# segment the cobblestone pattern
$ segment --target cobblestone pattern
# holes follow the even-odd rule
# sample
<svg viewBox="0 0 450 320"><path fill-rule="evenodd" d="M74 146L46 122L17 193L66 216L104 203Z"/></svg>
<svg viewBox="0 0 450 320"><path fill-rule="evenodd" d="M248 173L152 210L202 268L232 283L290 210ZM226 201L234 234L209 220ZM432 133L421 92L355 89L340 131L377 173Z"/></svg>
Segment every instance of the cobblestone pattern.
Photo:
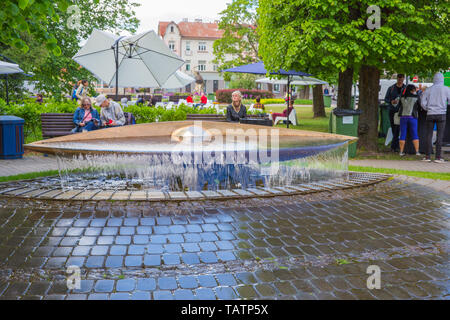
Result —
<svg viewBox="0 0 450 320"><path fill-rule="evenodd" d="M324 192L319 194L261 199L179 203L117 202L43 201L0 198L0 299L57 299L64 300L109 299L327 299L449 299L450 271L448 258L450 201L447 195L422 186L394 180L372 186L353 190ZM66 280L67 266L81 266L81 289L68 290ZM368 276L366 270L369 265L378 265L381 270L381 289L368 290L366 284Z"/></svg>
<svg viewBox="0 0 450 320"><path fill-rule="evenodd" d="M332 179L324 181L307 183L283 187L263 188L263 187L243 189L208 191L164 192L144 191L107 190L93 189L82 189L66 190L61 188L58 179L57 185L49 185L48 181L44 179L37 179L25 181L15 181L0 184L0 195L6 197L32 199L59 200L76 200L80 201L101 200L126 201L130 200L137 201L190 201L217 199L215 200L272 197L283 195L295 195L313 193L329 190L336 190L345 189L369 185L389 179L390 175L374 173L370 173L350 172L348 178L344 179Z"/></svg>

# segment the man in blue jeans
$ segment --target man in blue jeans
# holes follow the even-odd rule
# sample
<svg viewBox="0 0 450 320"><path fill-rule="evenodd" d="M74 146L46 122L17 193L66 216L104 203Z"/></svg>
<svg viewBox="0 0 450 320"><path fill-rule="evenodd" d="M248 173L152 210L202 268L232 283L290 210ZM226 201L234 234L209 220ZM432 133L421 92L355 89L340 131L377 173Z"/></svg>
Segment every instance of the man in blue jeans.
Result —
<svg viewBox="0 0 450 320"><path fill-rule="evenodd" d="M444 85L444 76L440 73L436 73L433 80L433 85L423 93L421 103L423 109L427 111L426 125L427 133L427 149L426 156L422 161L431 162L432 144L432 139L434 126L436 125L437 129L436 150L436 156L434 162L439 163L445 163L444 159L441 157L443 137L446 123L447 104L450 104L450 88Z"/></svg>

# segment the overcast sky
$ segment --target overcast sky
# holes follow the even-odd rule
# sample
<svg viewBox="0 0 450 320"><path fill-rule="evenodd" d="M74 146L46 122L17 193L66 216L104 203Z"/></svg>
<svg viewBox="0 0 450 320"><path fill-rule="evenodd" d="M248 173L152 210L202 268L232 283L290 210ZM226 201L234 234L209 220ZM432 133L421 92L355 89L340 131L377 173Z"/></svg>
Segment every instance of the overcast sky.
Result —
<svg viewBox="0 0 450 320"><path fill-rule="evenodd" d="M176 23L180 22L183 18L188 18L190 22L197 18L201 18L205 22L212 22L219 19L219 13L225 9L227 5L232 0L134 0L142 5L136 10L137 17L140 21L140 25L138 32L153 30L157 33L158 21L175 21Z"/></svg>

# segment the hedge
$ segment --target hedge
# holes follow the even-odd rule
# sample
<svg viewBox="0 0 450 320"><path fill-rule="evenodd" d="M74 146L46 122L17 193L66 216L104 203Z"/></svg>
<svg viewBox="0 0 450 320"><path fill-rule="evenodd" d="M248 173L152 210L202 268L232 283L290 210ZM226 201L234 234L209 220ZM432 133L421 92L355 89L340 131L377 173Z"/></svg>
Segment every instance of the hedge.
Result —
<svg viewBox="0 0 450 320"><path fill-rule="evenodd" d="M27 142L35 141L41 138L41 113L74 113L78 104L74 101L58 102L53 100L49 100L42 104L37 103L33 100L26 100L21 104L12 103L8 106L4 100L0 99L0 114L17 116L25 120L24 127L24 135ZM136 106L136 105L125 107L124 111L133 113L137 123L149 123L157 121L175 121L186 120L188 114L216 114L216 108L211 108L199 110L182 104L178 108L166 110L162 107L155 108L151 107ZM95 107L99 112L101 108Z"/></svg>
<svg viewBox="0 0 450 320"><path fill-rule="evenodd" d="M217 90L216 93L216 100L220 103L231 103L232 101L232 93L237 90L241 92L243 96L243 99L253 99L259 96L263 99L270 99L274 97L273 93L269 91L265 90L259 90L239 89L225 89L221 90Z"/></svg>
<svg viewBox="0 0 450 320"><path fill-rule="evenodd" d="M7 105L4 100L0 99L0 114L17 116L25 120L24 127L24 133L25 139L28 143L41 139L41 113L74 113L77 107L77 103L73 101L58 102L53 100L49 100L42 104L37 103L33 100L24 100L24 103L20 104L11 103L10 105ZM180 106L168 110L162 107L150 107L135 105L124 107L123 111L133 113L137 123L150 123L158 121L179 121L186 120L188 114L216 114L216 109L212 107L205 109L195 109L182 103ZM260 113L257 109L252 114ZM95 107L99 112L101 108Z"/></svg>

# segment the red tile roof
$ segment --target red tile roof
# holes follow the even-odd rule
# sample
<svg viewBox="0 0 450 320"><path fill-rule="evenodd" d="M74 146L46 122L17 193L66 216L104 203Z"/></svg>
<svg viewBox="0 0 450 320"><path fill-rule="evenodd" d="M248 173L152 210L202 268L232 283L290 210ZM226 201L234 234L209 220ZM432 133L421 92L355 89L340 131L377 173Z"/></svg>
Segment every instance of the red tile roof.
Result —
<svg viewBox="0 0 450 320"><path fill-rule="evenodd" d="M219 30L217 23L190 22L181 22L177 24L173 22L179 29L180 33L182 37L195 38L211 38L216 39L221 38L223 34L223 30ZM167 27L171 22L161 21L163 22L159 22L158 29L158 34L164 37Z"/></svg>

